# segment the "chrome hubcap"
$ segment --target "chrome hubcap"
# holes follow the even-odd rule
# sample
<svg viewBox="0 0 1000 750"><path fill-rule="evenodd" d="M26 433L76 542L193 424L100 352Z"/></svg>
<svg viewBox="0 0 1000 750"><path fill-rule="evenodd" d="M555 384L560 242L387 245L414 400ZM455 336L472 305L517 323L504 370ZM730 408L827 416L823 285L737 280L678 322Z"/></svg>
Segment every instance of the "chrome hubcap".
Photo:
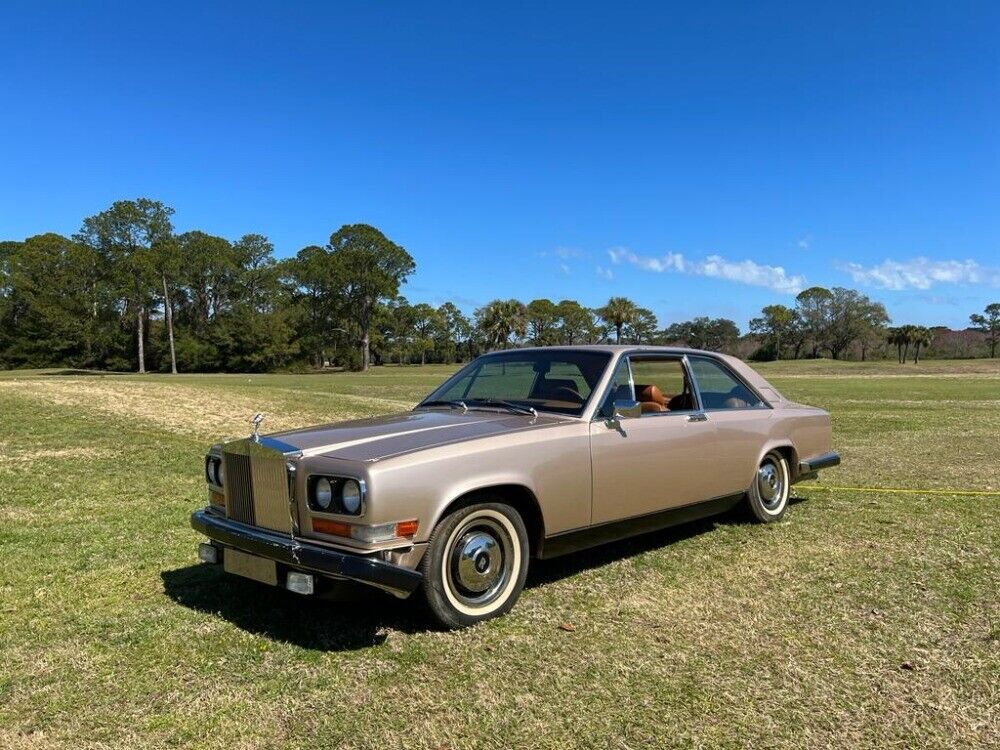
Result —
<svg viewBox="0 0 1000 750"><path fill-rule="evenodd" d="M469 592L480 593L487 590L500 574L502 558L495 538L483 531L471 531L462 536L457 543L458 562L457 569L458 583Z"/></svg>
<svg viewBox="0 0 1000 750"><path fill-rule="evenodd" d="M488 604L503 590L511 577L513 565L513 543L499 525L492 520L479 518L474 520L456 536L448 555L448 571L450 587L455 595L467 604L477 606Z"/></svg>
<svg viewBox="0 0 1000 750"><path fill-rule="evenodd" d="M780 469L773 461L767 460L759 467L757 484L760 497L765 507L771 509L777 506L782 502L784 489Z"/></svg>

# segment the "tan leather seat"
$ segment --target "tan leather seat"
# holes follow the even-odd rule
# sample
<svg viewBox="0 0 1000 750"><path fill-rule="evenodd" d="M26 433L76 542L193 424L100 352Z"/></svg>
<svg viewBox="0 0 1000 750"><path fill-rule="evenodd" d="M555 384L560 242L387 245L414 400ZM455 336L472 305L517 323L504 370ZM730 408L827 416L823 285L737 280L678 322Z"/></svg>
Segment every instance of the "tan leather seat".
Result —
<svg viewBox="0 0 1000 750"><path fill-rule="evenodd" d="M644 385L636 384L636 398L640 403L642 413L655 413L662 412L667 410L667 400L659 388L655 384Z"/></svg>

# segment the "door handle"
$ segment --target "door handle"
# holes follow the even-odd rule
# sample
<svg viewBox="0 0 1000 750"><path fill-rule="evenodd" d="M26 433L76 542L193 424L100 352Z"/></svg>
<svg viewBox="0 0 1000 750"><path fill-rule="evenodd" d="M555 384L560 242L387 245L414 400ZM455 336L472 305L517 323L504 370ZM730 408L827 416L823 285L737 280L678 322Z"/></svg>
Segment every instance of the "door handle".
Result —
<svg viewBox="0 0 1000 750"><path fill-rule="evenodd" d="M692 422L704 422L708 420L708 418L706 414L699 412L688 415L687 421Z"/></svg>

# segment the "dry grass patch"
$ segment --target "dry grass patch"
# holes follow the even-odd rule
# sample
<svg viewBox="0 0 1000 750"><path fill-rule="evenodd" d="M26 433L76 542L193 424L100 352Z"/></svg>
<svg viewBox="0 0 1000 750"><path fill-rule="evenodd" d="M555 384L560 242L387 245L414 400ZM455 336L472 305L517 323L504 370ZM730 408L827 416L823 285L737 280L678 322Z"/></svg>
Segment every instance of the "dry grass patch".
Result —
<svg viewBox="0 0 1000 750"><path fill-rule="evenodd" d="M170 385L159 382L123 381L94 381L90 379L55 378L23 380L0 380L0 389L50 404L75 408L90 415L106 414L137 421L180 434L215 440L245 436L249 430L249 420L257 411L267 414L266 428L269 432L295 428L331 418L330 412L318 413L313 410L297 410L284 399L246 395L188 385ZM373 409L357 405L358 397L337 395L350 403L336 410L336 419L352 419L370 415ZM374 400L361 398L366 404Z"/></svg>

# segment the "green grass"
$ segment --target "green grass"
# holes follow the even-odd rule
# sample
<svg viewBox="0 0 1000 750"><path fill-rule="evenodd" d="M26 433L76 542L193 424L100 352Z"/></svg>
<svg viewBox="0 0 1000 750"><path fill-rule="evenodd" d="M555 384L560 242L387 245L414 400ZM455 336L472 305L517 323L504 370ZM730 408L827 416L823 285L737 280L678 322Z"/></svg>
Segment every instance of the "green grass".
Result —
<svg viewBox="0 0 1000 750"><path fill-rule="evenodd" d="M1000 496L892 494L829 487L1000 490L1000 366L978 363L771 363L760 368L788 397L831 409L844 465L824 474L821 485L799 485L785 523L759 527L723 517L533 566L522 600L509 616L456 634L431 630L419 607L378 595L347 604L305 600L193 564L197 536L187 525L187 514L204 501L201 464L207 443L248 431L245 421L256 408L269 413L269 429L399 410L442 381L451 368L380 368L370 375L160 376L0 373L0 747L532 747L988 747L1000 737Z"/></svg>

